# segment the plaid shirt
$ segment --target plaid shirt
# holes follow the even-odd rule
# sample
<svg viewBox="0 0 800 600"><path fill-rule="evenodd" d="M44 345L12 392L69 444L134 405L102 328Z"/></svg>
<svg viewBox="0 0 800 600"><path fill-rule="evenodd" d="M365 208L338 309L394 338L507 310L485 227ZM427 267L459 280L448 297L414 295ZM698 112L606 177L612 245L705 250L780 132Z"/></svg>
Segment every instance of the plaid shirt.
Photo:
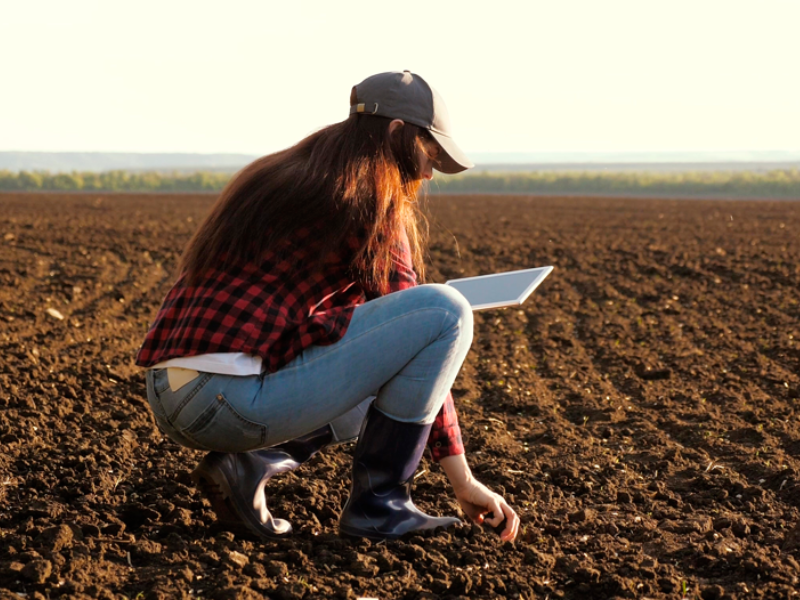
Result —
<svg viewBox="0 0 800 600"><path fill-rule="evenodd" d="M221 352L240 352L261 357L266 370L273 373L290 362L309 346L334 344L345 335L355 307L380 296L376 291L364 289L353 277L349 268L350 256L327 256L323 272L310 267L315 238L313 227L298 230L292 240L284 241L280 258L273 252L267 254L259 264L249 262L234 270L210 270L198 286L186 287L182 275L167 295L137 355L136 364L147 368L169 359ZM435 419L428 442L434 460L465 452L451 392L447 394L443 407ZM394 265L389 292L400 291L418 285L412 266L408 241L404 238L402 246L394 254ZM351 251L359 246L356 239L348 244Z"/></svg>

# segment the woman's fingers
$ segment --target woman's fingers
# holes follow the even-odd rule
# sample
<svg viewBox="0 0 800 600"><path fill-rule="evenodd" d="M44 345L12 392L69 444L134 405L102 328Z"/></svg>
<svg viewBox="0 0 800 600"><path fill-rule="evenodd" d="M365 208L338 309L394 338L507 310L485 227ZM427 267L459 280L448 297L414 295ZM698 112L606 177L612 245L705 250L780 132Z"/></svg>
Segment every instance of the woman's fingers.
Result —
<svg viewBox="0 0 800 600"><path fill-rule="evenodd" d="M501 532L500 537L505 541L511 541L515 539L519 531L520 519L513 509L503 500L501 506L506 523L505 529Z"/></svg>
<svg viewBox="0 0 800 600"><path fill-rule="evenodd" d="M506 517L505 512L502 508L501 503L497 496L492 496L487 506L487 512L493 513L492 518L486 519L486 522L493 527L497 527Z"/></svg>

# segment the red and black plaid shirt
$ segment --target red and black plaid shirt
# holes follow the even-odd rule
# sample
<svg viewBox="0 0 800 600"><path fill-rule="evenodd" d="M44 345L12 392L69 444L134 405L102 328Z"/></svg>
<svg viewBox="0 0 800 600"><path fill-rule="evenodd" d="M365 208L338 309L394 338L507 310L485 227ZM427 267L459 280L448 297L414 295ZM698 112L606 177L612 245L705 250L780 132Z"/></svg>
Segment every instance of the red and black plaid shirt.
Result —
<svg viewBox="0 0 800 600"><path fill-rule="evenodd" d="M240 352L261 357L266 370L273 373L289 363L309 346L334 344L345 335L355 307L381 294L365 288L354 280L349 268L351 256L328 256L323 271L313 268L314 229L306 228L298 231L292 240L286 240L284 248L291 248L290 258L277 258L276 253L268 253L259 264L250 261L236 269L208 271L198 286L186 287L182 276L168 293L137 355L136 365L149 368L168 359L220 352ZM453 396L449 393L434 422L428 442L434 460L464 452ZM404 238L402 247L395 252L390 292L399 291L418 285L412 265L408 241ZM351 249L358 245L354 239Z"/></svg>

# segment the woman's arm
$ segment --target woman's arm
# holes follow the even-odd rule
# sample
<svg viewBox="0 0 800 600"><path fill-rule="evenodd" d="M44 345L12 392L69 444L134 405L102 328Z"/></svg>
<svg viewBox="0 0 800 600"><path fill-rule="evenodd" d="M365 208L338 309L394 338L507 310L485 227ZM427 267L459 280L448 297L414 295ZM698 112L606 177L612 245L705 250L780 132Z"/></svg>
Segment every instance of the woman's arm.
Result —
<svg viewBox="0 0 800 600"><path fill-rule="evenodd" d="M453 487L457 499L464 513L476 523L481 524L485 521L493 527L498 527L505 519L506 525L500 535L501 539L505 541L513 541L518 534L520 521L516 513L499 494L494 493L474 478L465 457L464 453L447 456L441 459L440 463ZM492 518L484 519L489 513L493 514Z"/></svg>

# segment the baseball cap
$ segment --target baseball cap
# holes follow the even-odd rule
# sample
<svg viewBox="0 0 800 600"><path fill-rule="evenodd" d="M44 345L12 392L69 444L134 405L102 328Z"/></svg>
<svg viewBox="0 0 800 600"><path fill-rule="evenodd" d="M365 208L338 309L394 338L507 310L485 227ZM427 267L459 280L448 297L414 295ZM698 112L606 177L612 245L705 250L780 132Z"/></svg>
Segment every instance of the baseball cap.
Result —
<svg viewBox="0 0 800 600"><path fill-rule="evenodd" d="M475 166L453 140L447 109L441 97L421 76L407 71L389 72L372 75L352 88L350 114L367 114L402 120L428 130L444 151L437 157L436 169L444 173L452 174L460 172Z"/></svg>

